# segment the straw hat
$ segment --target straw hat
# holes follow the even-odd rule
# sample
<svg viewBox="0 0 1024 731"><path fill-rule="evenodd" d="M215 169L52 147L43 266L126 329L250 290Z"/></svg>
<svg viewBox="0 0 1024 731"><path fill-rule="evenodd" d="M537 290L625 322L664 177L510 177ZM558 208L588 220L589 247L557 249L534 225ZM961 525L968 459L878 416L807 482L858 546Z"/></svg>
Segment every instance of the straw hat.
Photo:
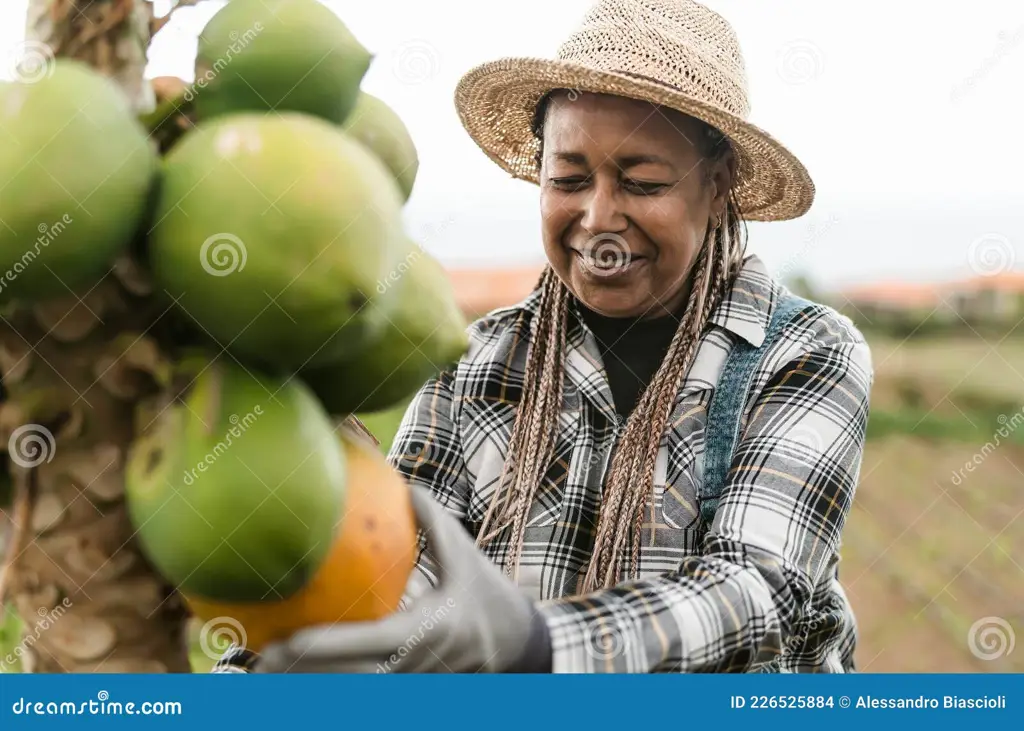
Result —
<svg viewBox="0 0 1024 731"><path fill-rule="evenodd" d="M455 102L461 121L472 138L490 158L516 178L539 183L535 157L539 144L529 128L536 104L545 93L556 88L603 93L650 101L701 119L727 135L736 149L739 165L735 193L746 218L760 221L785 220L799 217L809 209L814 197L814 184L800 160L766 132L747 121L749 109L746 75L741 51L733 29L722 17L693 0L599 0L586 14L580 27L560 46L556 59L507 58L480 65L463 76L456 89Z"/></svg>

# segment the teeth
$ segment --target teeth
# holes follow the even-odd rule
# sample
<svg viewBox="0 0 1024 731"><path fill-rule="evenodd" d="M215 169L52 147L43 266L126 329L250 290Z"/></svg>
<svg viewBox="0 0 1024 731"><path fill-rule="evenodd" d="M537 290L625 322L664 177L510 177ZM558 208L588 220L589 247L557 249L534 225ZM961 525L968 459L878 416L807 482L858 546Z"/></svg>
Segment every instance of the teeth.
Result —
<svg viewBox="0 0 1024 731"><path fill-rule="evenodd" d="M632 263L633 259L628 257L624 258L617 258L606 260L593 257L584 257L587 262L594 266L607 269L625 267Z"/></svg>

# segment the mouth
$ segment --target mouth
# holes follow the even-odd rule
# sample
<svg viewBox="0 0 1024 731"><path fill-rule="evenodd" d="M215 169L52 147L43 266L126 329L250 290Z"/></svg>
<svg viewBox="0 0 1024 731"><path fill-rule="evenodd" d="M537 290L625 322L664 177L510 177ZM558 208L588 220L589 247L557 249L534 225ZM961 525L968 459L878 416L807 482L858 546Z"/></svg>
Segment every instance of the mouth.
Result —
<svg viewBox="0 0 1024 731"><path fill-rule="evenodd" d="M613 252L592 251L582 252L576 249L571 249L572 254L579 262L582 270L587 274L593 277L605 280L625 276L633 273L644 266L648 261L647 257L619 249Z"/></svg>

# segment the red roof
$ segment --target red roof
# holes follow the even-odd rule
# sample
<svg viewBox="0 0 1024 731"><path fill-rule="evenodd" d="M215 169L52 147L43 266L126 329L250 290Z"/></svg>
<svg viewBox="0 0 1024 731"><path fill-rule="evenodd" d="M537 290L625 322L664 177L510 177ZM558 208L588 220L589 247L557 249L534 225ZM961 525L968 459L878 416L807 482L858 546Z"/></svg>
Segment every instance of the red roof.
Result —
<svg viewBox="0 0 1024 731"><path fill-rule="evenodd" d="M529 295L537 285L544 266L544 264L523 267L475 269L461 268L451 268L447 270L458 302L463 311L471 315L481 315L494 309L515 304Z"/></svg>
<svg viewBox="0 0 1024 731"><path fill-rule="evenodd" d="M1015 270L987 276L978 275L963 279L935 283L882 282L856 286L843 290L838 293L852 303L914 307L936 306L947 296L957 293L969 293L987 290L992 291L1014 292L1024 295L1024 271Z"/></svg>

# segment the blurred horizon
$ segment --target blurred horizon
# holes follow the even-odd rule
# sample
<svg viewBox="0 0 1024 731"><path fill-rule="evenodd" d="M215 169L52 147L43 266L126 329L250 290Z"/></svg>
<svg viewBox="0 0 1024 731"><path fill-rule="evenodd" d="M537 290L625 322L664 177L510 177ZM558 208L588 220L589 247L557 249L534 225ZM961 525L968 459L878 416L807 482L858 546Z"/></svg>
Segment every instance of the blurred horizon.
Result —
<svg viewBox="0 0 1024 731"><path fill-rule="evenodd" d="M1024 268L1023 147L999 141L1017 132L1024 112L1020 83L1024 70L1024 4L1008 0L979 0L968 13L922 13L916 8L875 0L850 7L802 0L755 4L732 0L706 1L736 28L747 65L753 121L783 142L807 165L818 189L812 211L794 222L749 223L749 250L761 256L779 279L801 274L824 291L887 280L930 282ZM520 267L543 263L537 187L511 178L485 157L462 128L451 101L458 78L475 65L504 56L551 56L591 4L591 0L521 0L516 13L495 24L486 9L468 0L448 0L442 5L385 0L361 4L325 0L375 56L362 88L386 101L406 122L420 155L420 174L404 214L409 233L449 268ZM208 0L180 10L152 42L147 77L175 75L191 83L197 34L224 0ZM13 55L22 41L28 0L6 0L0 11L0 78L11 76ZM170 8L169 0L155 0L158 15Z"/></svg>

